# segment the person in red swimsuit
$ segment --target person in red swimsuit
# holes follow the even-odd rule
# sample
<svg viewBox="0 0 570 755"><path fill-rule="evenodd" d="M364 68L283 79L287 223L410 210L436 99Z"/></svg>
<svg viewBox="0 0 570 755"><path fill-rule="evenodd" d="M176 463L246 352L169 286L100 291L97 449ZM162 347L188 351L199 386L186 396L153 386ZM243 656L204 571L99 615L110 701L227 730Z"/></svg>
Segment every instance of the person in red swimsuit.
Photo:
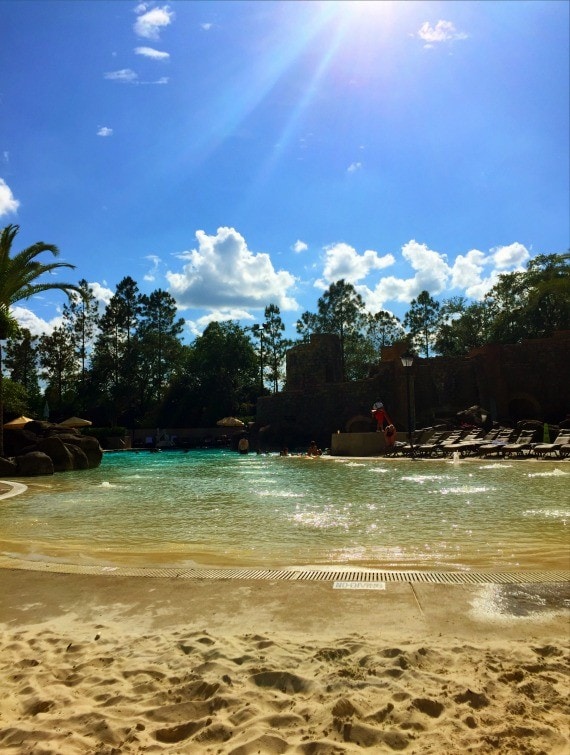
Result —
<svg viewBox="0 0 570 755"><path fill-rule="evenodd" d="M382 402L378 401L374 403L371 411L373 416L377 423L377 431L381 433L384 429L384 422L388 425L392 425L391 419L390 419Z"/></svg>
<svg viewBox="0 0 570 755"><path fill-rule="evenodd" d="M372 414L377 424L377 432L384 432L387 447L390 448L394 445L396 438L396 434L395 427L387 413L382 401L376 401L372 408ZM384 423L386 423L386 427L384 427Z"/></svg>

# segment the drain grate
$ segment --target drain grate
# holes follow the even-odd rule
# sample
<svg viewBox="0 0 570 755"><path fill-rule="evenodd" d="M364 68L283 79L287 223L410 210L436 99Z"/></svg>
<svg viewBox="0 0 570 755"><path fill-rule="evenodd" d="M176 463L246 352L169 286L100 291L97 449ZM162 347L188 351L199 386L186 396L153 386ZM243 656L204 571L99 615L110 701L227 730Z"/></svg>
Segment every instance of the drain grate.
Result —
<svg viewBox="0 0 570 755"><path fill-rule="evenodd" d="M347 582L355 581L364 582L446 584L455 585L555 583L570 581L570 570L486 572L405 571L368 569L311 569L305 570L297 568L280 569L224 568L179 568L104 567L89 565L60 564L47 562L29 562L0 559L0 568L37 571L48 573L98 575L128 577L166 578L196 580L241 580Z"/></svg>

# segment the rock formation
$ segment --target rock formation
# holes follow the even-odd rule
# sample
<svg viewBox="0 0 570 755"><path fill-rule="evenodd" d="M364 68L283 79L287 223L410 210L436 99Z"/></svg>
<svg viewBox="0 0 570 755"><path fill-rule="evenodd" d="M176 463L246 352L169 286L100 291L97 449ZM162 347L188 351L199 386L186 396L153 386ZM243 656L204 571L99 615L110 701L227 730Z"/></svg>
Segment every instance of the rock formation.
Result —
<svg viewBox="0 0 570 755"><path fill-rule="evenodd" d="M5 458L0 458L0 475L10 477L48 475L57 472L94 468L100 465L102 457L102 450L96 438L83 435L77 430L46 422L35 421L27 423L22 429L4 429Z"/></svg>

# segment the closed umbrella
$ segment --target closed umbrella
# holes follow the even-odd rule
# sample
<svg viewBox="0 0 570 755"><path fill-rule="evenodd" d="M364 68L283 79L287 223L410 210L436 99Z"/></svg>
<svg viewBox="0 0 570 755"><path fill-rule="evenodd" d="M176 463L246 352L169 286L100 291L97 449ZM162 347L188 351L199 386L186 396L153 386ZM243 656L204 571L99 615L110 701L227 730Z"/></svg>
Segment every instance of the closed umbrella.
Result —
<svg viewBox="0 0 570 755"><path fill-rule="evenodd" d="M244 427L244 423L237 418L233 417L226 417L216 422L217 426L226 427Z"/></svg>

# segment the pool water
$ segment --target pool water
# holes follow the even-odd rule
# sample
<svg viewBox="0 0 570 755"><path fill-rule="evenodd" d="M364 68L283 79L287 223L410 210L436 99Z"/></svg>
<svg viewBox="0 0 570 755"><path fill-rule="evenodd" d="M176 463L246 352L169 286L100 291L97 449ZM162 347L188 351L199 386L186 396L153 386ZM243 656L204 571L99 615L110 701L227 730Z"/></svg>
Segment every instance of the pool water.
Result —
<svg viewBox="0 0 570 755"><path fill-rule="evenodd" d="M348 565L393 569L568 569L568 525L570 521L570 464L539 461L445 461L287 457L272 455L242 455L223 450L180 452L106 453L98 469L25 480L29 487L23 494L0 501L0 554L10 557L87 564L146 566L198 565L237 566Z"/></svg>

